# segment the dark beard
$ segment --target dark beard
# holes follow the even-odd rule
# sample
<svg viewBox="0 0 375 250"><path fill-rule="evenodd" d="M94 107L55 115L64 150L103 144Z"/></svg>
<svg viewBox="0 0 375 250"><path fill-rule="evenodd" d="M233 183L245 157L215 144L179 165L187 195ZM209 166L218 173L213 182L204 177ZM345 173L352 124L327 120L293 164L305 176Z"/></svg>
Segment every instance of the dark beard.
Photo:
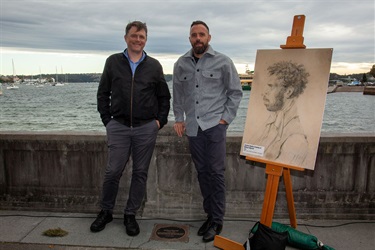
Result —
<svg viewBox="0 0 375 250"><path fill-rule="evenodd" d="M268 111L274 112L278 111L282 109L284 105L284 101L283 97L284 93L283 91L280 91L277 95L275 99L277 100L273 101L275 102L267 106L266 107ZM264 99L266 99L265 97Z"/></svg>
<svg viewBox="0 0 375 250"><path fill-rule="evenodd" d="M199 47L194 46L193 49L195 54L199 55L202 54L207 50L208 46L208 45L203 44L203 46Z"/></svg>

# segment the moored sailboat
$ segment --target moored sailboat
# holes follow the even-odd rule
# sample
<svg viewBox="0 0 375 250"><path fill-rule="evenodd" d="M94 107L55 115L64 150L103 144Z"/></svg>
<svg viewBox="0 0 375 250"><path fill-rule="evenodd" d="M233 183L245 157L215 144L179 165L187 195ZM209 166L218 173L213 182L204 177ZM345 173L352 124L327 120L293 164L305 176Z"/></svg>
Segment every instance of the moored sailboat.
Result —
<svg viewBox="0 0 375 250"><path fill-rule="evenodd" d="M13 82L9 84L11 85L6 87L8 88L6 89L13 90L20 88L14 84L18 81L17 80L15 73L15 71L14 62L12 58L13 75Z"/></svg>

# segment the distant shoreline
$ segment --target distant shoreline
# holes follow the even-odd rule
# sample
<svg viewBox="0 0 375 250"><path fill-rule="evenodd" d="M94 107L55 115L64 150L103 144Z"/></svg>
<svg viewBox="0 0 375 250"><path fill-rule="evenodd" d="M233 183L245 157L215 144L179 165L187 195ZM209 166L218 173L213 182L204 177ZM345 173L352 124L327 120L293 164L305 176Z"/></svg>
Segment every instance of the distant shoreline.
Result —
<svg viewBox="0 0 375 250"><path fill-rule="evenodd" d="M363 92L364 88L364 86L338 86L336 90L336 92Z"/></svg>
<svg viewBox="0 0 375 250"><path fill-rule="evenodd" d="M327 92L328 93L345 92L363 92L364 90L364 86L338 86L334 85L336 86L329 86Z"/></svg>
<svg viewBox="0 0 375 250"><path fill-rule="evenodd" d="M335 85L333 86L329 86L327 92L327 94L341 92L360 92L364 94L365 95L375 95L375 86L339 86Z"/></svg>

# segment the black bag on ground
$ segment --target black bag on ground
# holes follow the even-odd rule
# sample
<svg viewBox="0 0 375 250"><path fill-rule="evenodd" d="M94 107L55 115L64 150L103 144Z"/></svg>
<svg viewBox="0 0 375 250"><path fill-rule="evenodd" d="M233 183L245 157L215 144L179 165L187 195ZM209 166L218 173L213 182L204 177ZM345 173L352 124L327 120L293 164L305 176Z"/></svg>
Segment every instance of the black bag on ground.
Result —
<svg viewBox="0 0 375 250"><path fill-rule="evenodd" d="M285 250L288 240L288 232L278 232L264 225L259 222L257 222L250 231L249 238L244 244L245 250Z"/></svg>

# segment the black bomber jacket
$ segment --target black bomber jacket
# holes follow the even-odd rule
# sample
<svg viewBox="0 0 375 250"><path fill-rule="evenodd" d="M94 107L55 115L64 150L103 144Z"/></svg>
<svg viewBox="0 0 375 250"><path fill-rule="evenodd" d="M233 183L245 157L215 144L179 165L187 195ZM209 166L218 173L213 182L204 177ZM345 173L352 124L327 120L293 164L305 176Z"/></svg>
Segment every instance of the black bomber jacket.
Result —
<svg viewBox="0 0 375 250"><path fill-rule="evenodd" d="M112 118L129 127L135 127L140 126L152 120L159 120L161 129L167 122L168 115L170 108L170 101L171 95L167 84L165 80L163 70L161 64L155 59L146 55L143 61L137 67L133 78L129 61L123 53L117 53L108 57L102 74L97 93L97 107L104 125L106 125Z"/></svg>

